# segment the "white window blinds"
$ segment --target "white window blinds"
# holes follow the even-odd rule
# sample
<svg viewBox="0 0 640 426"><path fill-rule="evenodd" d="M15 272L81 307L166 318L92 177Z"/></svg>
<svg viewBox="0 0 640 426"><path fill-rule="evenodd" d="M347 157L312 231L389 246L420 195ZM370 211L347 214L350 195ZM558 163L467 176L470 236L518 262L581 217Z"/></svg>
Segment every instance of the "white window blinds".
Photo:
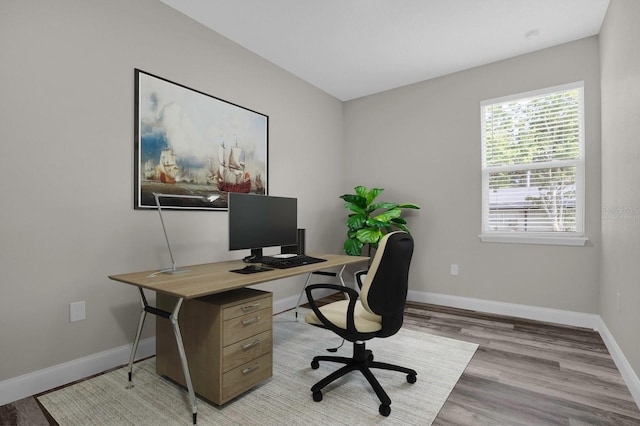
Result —
<svg viewBox="0 0 640 426"><path fill-rule="evenodd" d="M584 173L583 82L499 99L486 101L481 104L482 134L483 210L483 234L500 233L523 235L550 235L582 236L583 230Z"/></svg>

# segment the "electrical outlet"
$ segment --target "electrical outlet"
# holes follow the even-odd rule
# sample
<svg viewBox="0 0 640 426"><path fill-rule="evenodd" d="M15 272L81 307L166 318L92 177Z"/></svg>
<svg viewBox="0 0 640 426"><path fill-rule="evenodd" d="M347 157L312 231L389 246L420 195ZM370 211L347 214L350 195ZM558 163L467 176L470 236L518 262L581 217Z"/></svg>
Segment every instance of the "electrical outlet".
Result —
<svg viewBox="0 0 640 426"><path fill-rule="evenodd" d="M83 320L86 318L85 301L76 302L70 303L69 308L70 322L73 322Z"/></svg>
<svg viewBox="0 0 640 426"><path fill-rule="evenodd" d="M450 267L450 274L453 276L458 276L459 274L459 265L457 264L451 264Z"/></svg>

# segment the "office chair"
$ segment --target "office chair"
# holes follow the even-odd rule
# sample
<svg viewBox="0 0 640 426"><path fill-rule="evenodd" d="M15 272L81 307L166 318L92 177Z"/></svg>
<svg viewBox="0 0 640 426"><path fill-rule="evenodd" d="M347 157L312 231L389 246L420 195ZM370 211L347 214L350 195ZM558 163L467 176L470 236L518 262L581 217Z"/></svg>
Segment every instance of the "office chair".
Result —
<svg viewBox="0 0 640 426"><path fill-rule="evenodd" d="M311 387L313 400L317 402L322 400L322 389L337 379L354 370L359 370L368 381L380 400L379 413L384 416L389 416L391 400L371 371L374 368L397 371L407 374L406 379L408 383L415 383L417 374L415 370L390 364L374 361L372 351L365 348L365 341L376 337L383 338L395 335L402 326L404 309L408 287L408 273L414 245L412 237L404 232L392 232L383 237L368 269L357 274L357 280L360 287L360 298L356 290L335 284L315 284L308 286L305 290L312 309L305 317L306 323L330 330L345 339L353 343L353 357L315 356L310 364L313 369L319 368L319 361L328 361L346 364ZM323 288L336 290L347 294L349 299L335 302L319 307L312 295L312 291Z"/></svg>

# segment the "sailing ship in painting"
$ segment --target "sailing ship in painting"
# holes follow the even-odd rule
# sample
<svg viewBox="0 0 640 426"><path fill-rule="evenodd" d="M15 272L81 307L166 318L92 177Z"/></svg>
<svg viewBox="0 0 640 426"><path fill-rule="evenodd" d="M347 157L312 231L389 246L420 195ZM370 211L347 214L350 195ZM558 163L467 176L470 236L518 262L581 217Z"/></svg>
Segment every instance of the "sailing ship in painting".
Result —
<svg viewBox="0 0 640 426"><path fill-rule="evenodd" d="M206 176L201 175L202 180L198 178L199 173L195 173L186 167L178 167L178 157L171 148L162 149L157 163L152 159L147 160L143 165L143 178L147 181L158 181L165 184L188 183L204 183L206 178L206 185L216 185L219 192L230 192L249 193L253 188L257 194L265 194L265 187L260 174L256 175L253 182L248 169L244 151L237 143L229 149L222 143L218 146L217 159L211 158L207 160L207 165L204 169Z"/></svg>
<svg viewBox="0 0 640 426"><path fill-rule="evenodd" d="M148 159L144 164L144 179L147 180L158 180L156 170L156 165L153 159Z"/></svg>
<svg viewBox="0 0 640 426"><path fill-rule="evenodd" d="M159 164L154 164L154 160L149 160L144 163L144 178L147 180L160 180L162 183L175 184L179 178L179 174L180 170L177 164L177 158L172 149L162 149L160 156Z"/></svg>
<svg viewBox="0 0 640 426"><path fill-rule="evenodd" d="M179 168L177 165L177 158L171 149L164 149L161 153L159 166L158 164L160 182L164 183L175 184L179 172Z"/></svg>
<svg viewBox="0 0 640 426"><path fill-rule="evenodd" d="M218 149L218 165L217 169L210 168L210 173L209 180L217 184L218 189L223 192L250 193L252 185L250 174L246 167L245 155L242 149L238 146L236 141L236 146L231 147L228 157L224 143L221 143ZM210 165L213 166L213 164L210 160Z"/></svg>
<svg viewBox="0 0 640 426"><path fill-rule="evenodd" d="M265 193L265 188L260 175L258 174L257 174L255 179L256 193L259 194L264 195Z"/></svg>

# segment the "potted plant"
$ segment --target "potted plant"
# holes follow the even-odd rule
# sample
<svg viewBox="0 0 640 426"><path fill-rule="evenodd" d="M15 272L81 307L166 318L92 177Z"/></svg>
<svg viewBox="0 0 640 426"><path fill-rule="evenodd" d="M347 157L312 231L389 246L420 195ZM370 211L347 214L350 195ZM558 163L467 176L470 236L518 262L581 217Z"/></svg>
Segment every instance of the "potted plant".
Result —
<svg viewBox="0 0 640 426"><path fill-rule="evenodd" d="M355 194L346 194L339 197L345 201L344 207L352 212L348 217L346 224L348 228L347 237L344 246L345 253L349 255L358 256L362 254L362 250L367 244L371 255L371 248L377 248L379 242L383 235L398 229L410 233L405 220L401 217L403 209L421 209L417 204L403 204L387 202L375 202L376 198L383 192L383 188L373 188L369 190L363 186L354 187Z"/></svg>

